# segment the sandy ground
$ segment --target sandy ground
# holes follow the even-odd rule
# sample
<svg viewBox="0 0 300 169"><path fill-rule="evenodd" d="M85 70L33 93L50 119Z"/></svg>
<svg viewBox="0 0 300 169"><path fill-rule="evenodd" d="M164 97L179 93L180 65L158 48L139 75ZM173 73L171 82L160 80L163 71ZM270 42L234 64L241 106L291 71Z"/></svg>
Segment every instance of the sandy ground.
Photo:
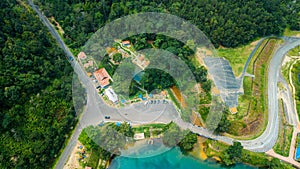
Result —
<svg viewBox="0 0 300 169"><path fill-rule="evenodd" d="M202 160L206 160L208 158L204 151L204 146L205 148L204 144L206 139L202 137L198 136L197 146L195 146L192 152L190 152L191 155Z"/></svg>
<svg viewBox="0 0 300 169"><path fill-rule="evenodd" d="M257 44L260 40L257 40L255 41L250 44L252 46L256 46Z"/></svg>
<svg viewBox="0 0 300 169"><path fill-rule="evenodd" d="M79 152L80 150L78 147L81 145L83 145L78 141L76 145L72 151L68 161L66 165L65 165L63 169L79 169L83 168L79 165L79 163L77 159L79 158L78 150Z"/></svg>

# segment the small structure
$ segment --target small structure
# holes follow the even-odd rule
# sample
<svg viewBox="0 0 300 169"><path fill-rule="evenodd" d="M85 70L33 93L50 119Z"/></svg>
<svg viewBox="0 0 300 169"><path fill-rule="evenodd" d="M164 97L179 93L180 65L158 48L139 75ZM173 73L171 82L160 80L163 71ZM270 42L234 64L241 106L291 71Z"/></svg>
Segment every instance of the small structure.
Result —
<svg viewBox="0 0 300 169"><path fill-rule="evenodd" d="M236 107L232 107L231 109L230 107L230 111L232 114L236 114L238 112Z"/></svg>
<svg viewBox="0 0 300 169"><path fill-rule="evenodd" d="M85 53L84 52L80 52L78 55L78 59L86 59L87 57Z"/></svg>
<svg viewBox="0 0 300 169"><path fill-rule="evenodd" d="M108 73L105 68L100 68L102 69L99 69L93 73L99 84L100 84L101 88L103 88L109 85L110 83L110 79L112 82L112 79L110 75Z"/></svg>
<svg viewBox="0 0 300 169"><path fill-rule="evenodd" d="M93 74L89 72L87 72L87 75L88 77L92 77Z"/></svg>
<svg viewBox="0 0 300 169"><path fill-rule="evenodd" d="M166 99L167 95L167 92L163 90L162 92L161 90L161 96L165 97Z"/></svg>
<svg viewBox="0 0 300 169"><path fill-rule="evenodd" d="M124 40L126 41L122 41L122 45L125 47L129 47L127 48L131 47L130 41L128 40Z"/></svg>
<svg viewBox="0 0 300 169"><path fill-rule="evenodd" d="M92 169L92 167L90 167L86 166L85 169Z"/></svg>
<svg viewBox="0 0 300 169"><path fill-rule="evenodd" d="M118 102L118 98L117 95L112 88L109 88L105 90L105 94L111 102L112 102L116 104Z"/></svg>
<svg viewBox="0 0 300 169"><path fill-rule="evenodd" d="M137 133L135 134L134 135L134 140L141 140L145 139L145 137L144 133Z"/></svg>

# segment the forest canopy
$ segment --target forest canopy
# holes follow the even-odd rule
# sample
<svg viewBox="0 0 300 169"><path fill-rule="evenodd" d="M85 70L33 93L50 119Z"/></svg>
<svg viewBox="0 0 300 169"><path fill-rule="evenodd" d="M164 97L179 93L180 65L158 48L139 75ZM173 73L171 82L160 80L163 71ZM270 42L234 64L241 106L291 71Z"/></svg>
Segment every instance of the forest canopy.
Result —
<svg viewBox="0 0 300 169"><path fill-rule="evenodd" d="M194 24L207 35L216 47L221 45L227 47L234 47L248 43L259 37L271 35L281 35L286 27L295 30L300 30L300 3L296 1L280 0L249 0L245 1L239 0L163 0L144 1L132 0L127 1L123 0L104 1L96 0L89 1L85 0L36 0L36 3L41 7L45 14L49 17L53 16L62 27L65 33L63 35L69 45L74 49L83 46L92 33L96 32L101 27L113 20L123 16L140 12L163 12L173 14L188 20Z"/></svg>
<svg viewBox="0 0 300 169"><path fill-rule="evenodd" d="M0 76L0 100L1 104L0 109L0 145L1 149L0 154L0 168L50 168L62 147L65 140L76 123L75 113L72 102L72 76L73 72L72 68L66 60L62 50L57 46L55 41L34 12L29 10L24 4L20 4L13 0L5 0L0 2L0 64L1 69ZM84 103L82 98L77 101Z"/></svg>

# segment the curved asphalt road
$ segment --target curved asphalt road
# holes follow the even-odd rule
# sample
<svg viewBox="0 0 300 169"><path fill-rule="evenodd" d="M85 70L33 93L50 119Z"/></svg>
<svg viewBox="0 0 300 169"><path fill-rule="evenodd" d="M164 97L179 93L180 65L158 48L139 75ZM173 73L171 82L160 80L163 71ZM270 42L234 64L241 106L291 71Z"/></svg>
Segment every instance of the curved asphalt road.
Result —
<svg viewBox="0 0 300 169"><path fill-rule="evenodd" d="M130 121L135 124L140 124L146 119L143 119L144 115L151 111L151 116L146 116L148 122L158 122L167 123L174 120L180 127L187 129L187 128L200 135L208 138L215 139L230 144L234 141L232 138L214 135L206 129L192 125L192 124L185 122L181 119L173 105L174 104L156 105L149 105L152 107L144 110L140 116L136 116L136 113L140 113L144 106L142 103L135 104L121 110L116 113L117 110L106 105L96 92L93 84L87 76L57 32L52 26L48 20L38 9L33 3L32 0L28 0L29 4L52 34L52 35L57 41L59 45L64 51L68 59L71 56L73 61L69 61L81 82L87 90L87 104L86 111L80 116L80 122L77 126L72 137L71 138L69 143L64 150L56 166L59 169L63 168L79 136L81 129L89 125L95 125L104 120L103 115L110 115L111 117L110 121L124 121L122 120ZM300 39L292 38L285 38L285 44L278 49L270 62L270 66L268 74L268 102L269 114L268 119L269 119L267 127L263 134L259 137L253 140L244 141L240 141L244 147L246 149L257 152L265 152L271 149L275 143L278 135L278 109L277 86L278 79L281 62L287 52L291 49L299 45L300 45ZM164 110L163 113L159 110Z"/></svg>
<svg viewBox="0 0 300 169"><path fill-rule="evenodd" d="M278 135L279 120L278 115L278 104L277 87L277 83L279 79L279 74L281 67L282 61L285 56L286 53L293 48L300 45L300 39L298 38L294 38L284 37L285 43L280 47L277 50L273 56L270 62L268 73L268 112L269 110L268 117L268 122L267 127L263 134L257 138L253 140L244 141L240 141L244 147L245 148L252 151L259 152L265 152L269 150L273 147L276 142Z"/></svg>
<svg viewBox="0 0 300 169"><path fill-rule="evenodd" d="M295 108L293 98L292 93L289 86L287 82L282 75L282 73L280 73L279 77L279 81L282 82L283 85L285 89L284 89L278 92L283 100L284 104L284 109L286 116L287 122L295 127L299 126L298 125L298 117L297 112Z"/></svg>

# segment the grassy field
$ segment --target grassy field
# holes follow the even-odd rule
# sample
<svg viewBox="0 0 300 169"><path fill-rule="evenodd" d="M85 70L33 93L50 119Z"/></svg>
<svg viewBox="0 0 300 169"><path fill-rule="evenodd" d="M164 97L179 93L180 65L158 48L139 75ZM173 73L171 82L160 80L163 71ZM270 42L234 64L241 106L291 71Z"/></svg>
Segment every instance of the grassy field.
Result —
<svg viewBox="0 0 300 169"><path fill-rule="evenodd" d="M248 58L252 51L255 47L258 41L256 41L242 47L234 48L221 48L217 49L217 52L219 57L223 57L228 60L230 64L232 67L235 76L239 76L241 74L245 64Z"/></svg>
<svg viewBox="0 0 300 169"><path fill-rule="evenodd" d="M150 129L152 129L152 135L153 137L157 137L159 135L163 132L163 128L167 125L163 124L160 124L158 123L156 124L147 124L139 126L133 127L134 134L135 133L144 133L144 134L146 138L150 138Z"/></svg>
<svg viewBox="0 0 300 169"><path fill-rule="evenodd" d="M288 125L283 108L283 101L281 100L279 100L279 113L281 121L280 120L279 133L278 138L275 145L274 145L273 149L276 153L286 157L290 156L289 155L290 146L293 132L293 126Z"/></svg>
<svg viewBox="0 0 300 169"><path fill-rule="evenodd" d="M281 71L283 75L283 76L287 81L289 84L291 80L292 80L294 86L296 91L295 92L296 108L298 113L298 117L300 117L300 83L298 77L298 76L300 73L300 52L300 46L297 46L297 47L293 49L288 52L288 58L289 58L283 66L282 65ZM290 78L289 74L291 70L291 75L292 79Z"/></svg>
<svg viewBox="0 0 300 169"><path fill-rule="evenodd" d="M253 152L243 149L242 151L241 162L259 167L268 168L271 160L272 160L272 157L267 156L265 153L257 153ZM208 157L222 160L222 157L223 159L225 153L224 153L229 146L223 143L217 141L211 140L207 140L205 143L206 147L203 149L207 150L205 152ZM281 166L277 166L280 168L293 168L292 166L286 163L281 163Z"/></svg>
<svg viewBox="0 0 300 169"><path fill-rule="evenodd" d="M298 114L299 119L300 117L300 76L299 78L300 74L300 60L296 62L293 67L292 72L292 78L293 84L295 88L295 93L296 107Z"/></svg>
<svg viewBox="0 0 300 169"><path fill-rule="evenodd" d="M181 105L176 98L173 93L170 89L166 89L168 93L168 95L172 101L178 109L181 109Z"/></svg>
<svg viewBox="0 0 300 169"><path fill-rule="evenodd" d="M250 62L247 72L255 75L255 78L245 77L244 80L244 94L239 97L238 113L234 115L231 115L228 117L232 124L228 133L235 138L242 139L253 139L259 136L264 130L267 124L267 117L268 113L267 104L267 80L268 64L273 54L281 40L271 38L263 41L263 42L254 55Z"/></svg>
<svg viewBox="0 0 300 169"><path fill-rule="evenodd" d="M300 46L296 46L298 47L294 48L288 52L288 55L293 56L300 56L300 52L299 54L300 50Z"/></svg>
<svg viewBox="0 0 300 169"><path fill-rule="evenodd" d="M300 36L300 31L293 31L288 28L286 28L283 34L285 36Z"/></svg>

